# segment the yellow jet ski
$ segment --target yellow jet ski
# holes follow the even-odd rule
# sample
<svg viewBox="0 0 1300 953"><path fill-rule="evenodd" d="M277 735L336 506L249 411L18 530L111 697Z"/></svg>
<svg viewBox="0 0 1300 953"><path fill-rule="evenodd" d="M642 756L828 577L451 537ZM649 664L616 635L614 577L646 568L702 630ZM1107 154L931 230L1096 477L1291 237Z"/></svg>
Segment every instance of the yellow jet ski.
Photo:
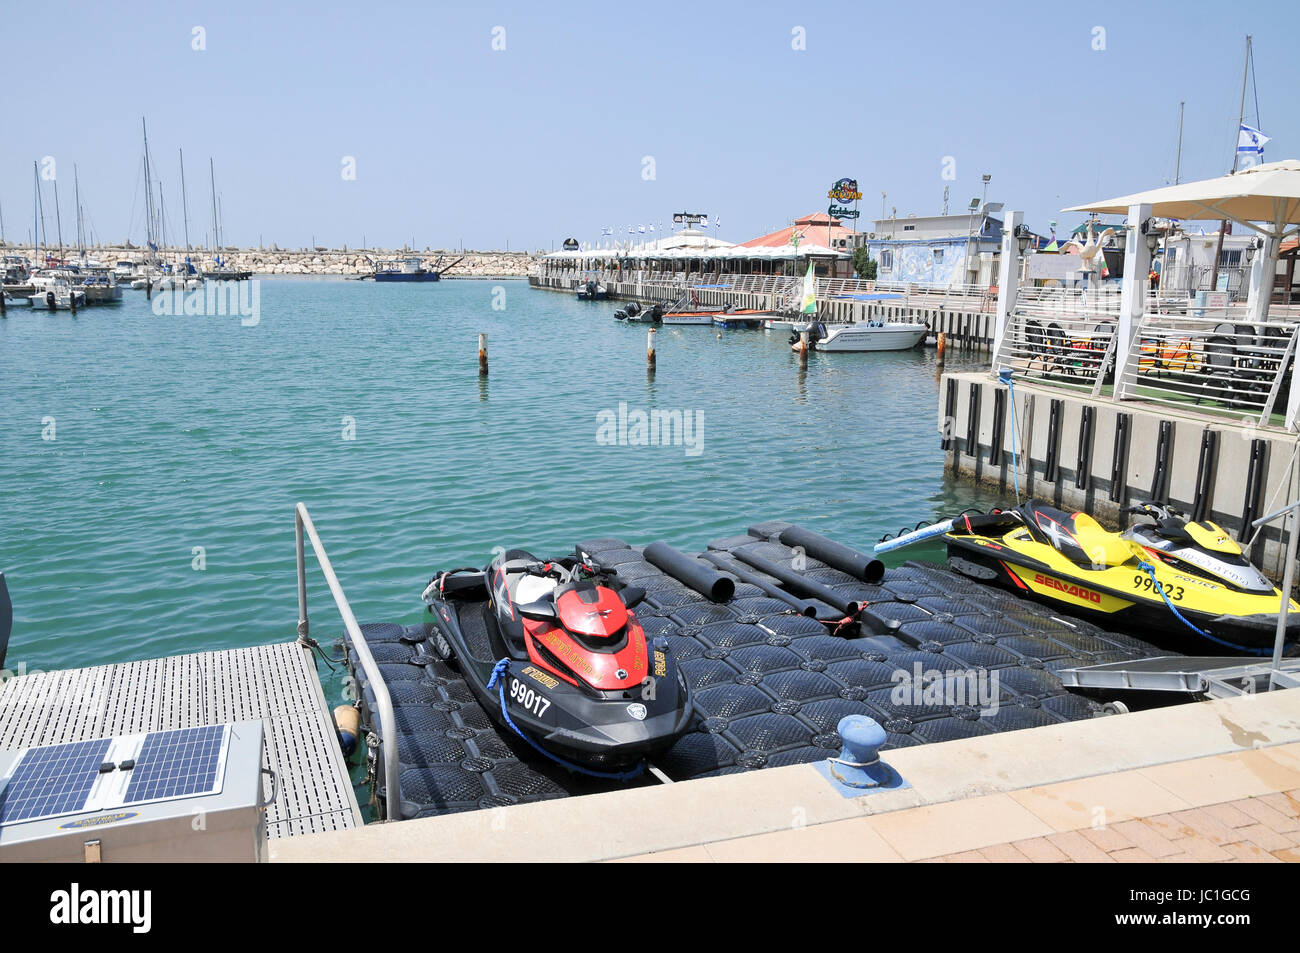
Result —
<svg viewBox="0 0 1300 953"><path fill-rule="evenodd" d="M1068 513L1033 498L1012 511L956 517L945 535L950 567L965 576L1012 590L1112 628L1123 628L1150 640L1177 643L1203 655L1208 643L1258 655L1273 646L1282 595L1245 556L1230 534L1214 523L1188 521L1172 509L1147 502L1130 510L1153 520L1120 533L1109 532L1085 512ZM1300 615L1288 615L1287 640L1300 638ZM1300 613L1300 606L1292 599L1289 613Z"/></svg>

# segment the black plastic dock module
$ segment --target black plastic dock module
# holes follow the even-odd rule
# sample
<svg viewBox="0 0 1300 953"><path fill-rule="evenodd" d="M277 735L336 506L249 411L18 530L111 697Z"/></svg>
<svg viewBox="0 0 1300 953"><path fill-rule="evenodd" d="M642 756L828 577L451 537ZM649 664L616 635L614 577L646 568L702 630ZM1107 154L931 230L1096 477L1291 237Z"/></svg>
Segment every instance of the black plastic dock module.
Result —
<svg viewBox="0 0 1300 953"><path fill-rule="evenodd" d="M1116 417L1109 497L1112 502L1119 502L1126 494L1127 461L1131 429L1132 415L1127 413L1118 413Z"/></svg>
<svg viewBox="0 0 1300 953"><path fill-rule="evenodd" d="M1261 439L1254 439L1251 443L1250 461L1249 461L1241 528L1238 535L1238 541L1244 541L1251 536L1255 529L1250 525L1260 514L1260 498L1263 494L1265 469L1267 454L1267 442Z"/></svg>
<svg viewBox="0 0 1300 953"><path fill-rule="evenodd" d="M993 428L989 456L989 464L994 467L1000 467L1002 462L1006 412L1006 404L1007 392L997 387L994 392Z"/></svg>
<svg viewBox="0 0 1300 953"><path fill-rule="evenodd" d="M969 392L968 415L965 452L974 458L979 453L977 444L980 416L980 401L982 393L982 385L977 382L971 382Z"/></svg>
<svg viewBox="0 0 1300 953"><path fill-rule="evenodd" d="M1087 491L1091 482L1091 470L1095 421L1095 407L1085 404L1081 409L1081 413L1075 481L1076 488Z"/></svg>
<svg viewBox="0 0 1300 953"><path fill-rule="evenodd" d="M1169 459L1172 447L1173 427L1172 421L1162 420L1159 424L1159 430L1156 448L1150 499L1155 502L1168 503L1169 465Z"/></svg>
<svg viewBox="0 0 1300 953"><path fill-rule="evenodd" d="M1208 516L1210 482L1217 459L1218 443L1218 432L1207 428L1202 433L1202 437L1198 463L1197 477L1191 517L1193 521L1200 522Z"/></svg>
<svg viewBox="0 0 1300 953"><path fill-rule="evenodd" d="M1050 405L1048 427L1048 438L1044 471L1044 479L1049 482L1055 482L1058 474L1061 423L1064 409L1064 401L1060 399L1052 399Z"/></svg>
<svg viewBox="0 0 1300 953"><path fill-rule="evenodd" d="M947 380L945 402L945 413L942 432L941 449L947 451L951 449L953 445L955 426L955 418L957 403L957 380L951 377Z"/></svg>

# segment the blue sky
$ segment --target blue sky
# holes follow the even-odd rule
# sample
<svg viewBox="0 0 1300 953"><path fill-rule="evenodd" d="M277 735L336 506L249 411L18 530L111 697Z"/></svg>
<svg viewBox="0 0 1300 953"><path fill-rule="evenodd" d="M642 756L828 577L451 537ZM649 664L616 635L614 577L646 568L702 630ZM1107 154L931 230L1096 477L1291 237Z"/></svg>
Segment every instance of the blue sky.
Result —
<svg viewBox="0 0 1300 953"><path fill-rule="evenodd" d="M900 214L939 214L946 184L954 212L981 193L980 174L992 174L988 198L1025 210L1031 228L1077 222L1059 208L1173 180L1179 100L1186 100L1182 178L1218 175L1231 166L1245 33L1254 34L1261 127L1270 137L1266 161L1300 155L1300 121L1293 89L1292 40L1300 29L1300 4L1161 3L683 3L640 3L455 4L31 3L5 11L5 47L2 69L10 118L0 142L0 202L8 238L25 240L32 221L32 161L55 156L66 238L71 235L73 162L77 165L87 217L103 240L143 239L140 119L145 116L173 236L181 235L178 147L184 148L192 238L211 228L207 158L215 162L227 241L239 243L386 245L547 248L569 236L597 241L603 226L669 221L672 211L699 210L720 219L722 238L741 241L827 205L826 190L841 175L858 178L864 221L879 214L882 190ZM344 156L355 157L355 181L342 176ZM954 159L955 180L943 180L944 157ZM206 50L194 50L194 27L203 27ZM492 49L496 27L504 28L505 50ZM806 49L793 49L796 27L804 29ZM654 157L654 179L643 177L645 156Z"/></svg>

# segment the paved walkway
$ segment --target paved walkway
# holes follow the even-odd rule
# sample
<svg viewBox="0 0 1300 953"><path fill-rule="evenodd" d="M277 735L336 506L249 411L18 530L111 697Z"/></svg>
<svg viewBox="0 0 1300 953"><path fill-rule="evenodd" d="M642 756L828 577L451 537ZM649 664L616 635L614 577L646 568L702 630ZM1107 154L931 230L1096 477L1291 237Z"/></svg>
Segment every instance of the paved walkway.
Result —
<svg viewBox="0 0 1300 953"><path fill-rule="evenodd" d="M1015 862L1300 862L1300 744L1288 744L1171 763L1003 793L952 801L626 858L631 861L729 862L734 861Z"/></svg>

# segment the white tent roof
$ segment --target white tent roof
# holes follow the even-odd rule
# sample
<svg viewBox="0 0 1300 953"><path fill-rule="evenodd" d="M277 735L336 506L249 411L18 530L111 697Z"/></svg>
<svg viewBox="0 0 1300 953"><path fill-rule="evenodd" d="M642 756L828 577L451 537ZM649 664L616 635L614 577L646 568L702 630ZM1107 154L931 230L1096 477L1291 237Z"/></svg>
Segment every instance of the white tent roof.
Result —
<svg viewBox="0 0 1300 953"><path fill-rule="evenodd" d="M1229 219L1248 225L1253 222L1264 222L1283 227L1300 224L1300 160L1289 159L1252 167L1225 176L1155 189L1070 208L1062 211L1091 211L1109 214L1127 214L1131 205L1151 204L1153 216L1183 219Z"/></svg>

